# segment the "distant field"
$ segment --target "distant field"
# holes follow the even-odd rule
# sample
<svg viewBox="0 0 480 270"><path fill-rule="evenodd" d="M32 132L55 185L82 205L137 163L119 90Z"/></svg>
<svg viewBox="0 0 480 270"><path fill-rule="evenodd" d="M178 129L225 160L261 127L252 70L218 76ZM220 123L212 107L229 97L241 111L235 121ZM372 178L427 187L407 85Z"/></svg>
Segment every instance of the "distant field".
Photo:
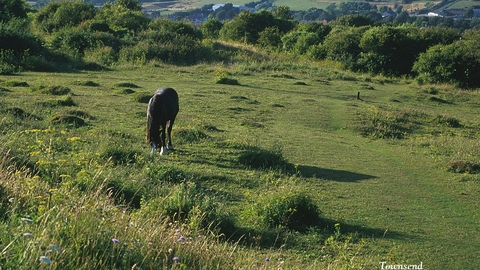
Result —
<svg viewBox="0 0 480 270"><path fill-rule="evenodd" d="M238 0L231 0L227 1L221 0L195 0L189 1L181 0L179 1L146 2L143 5L144 8L152 10L176 11L189 10L202 7L209 4L230 3L237 5L244 5L252 1ZM278 0L273 3L277 6L288 6L292 10L306 10L313 8L326 9L331 3L352 2L349 0L330 1L326 0L298 0L294 1L286 0ZM425 8L426 4L429 3L438 4L438 1L415 1L410 4L404 4L400 1L393 1L375 2L369 2L372 4L379 6L388 6L395 10L399 5L403 6L404 10L411 12ZM475 5L476 1L458 1L450 5L447 5L448 8L467 8Z"/></svg>

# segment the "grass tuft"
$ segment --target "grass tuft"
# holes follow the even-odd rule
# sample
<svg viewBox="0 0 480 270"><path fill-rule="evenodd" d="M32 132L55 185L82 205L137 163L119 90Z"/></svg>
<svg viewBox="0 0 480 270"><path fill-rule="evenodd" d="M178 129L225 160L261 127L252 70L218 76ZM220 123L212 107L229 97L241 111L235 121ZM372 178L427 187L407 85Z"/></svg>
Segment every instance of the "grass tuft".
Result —
<svg viewBox="0 0 480 270"><path fill-rule="evenodd" d="M119 87L132 88L140 88L139 86L133 83L127 82L120 82L122 83L118 83L114 84L115 87Z"/></svg>
<svg viewBox="0 0 480 270"><path fill-rule="evenodd" d="M457 160L459 161L454 161L450 162L447 166L447 171L457 173L462 173L475 174L480 173L480 163L473 162L461 160Z"/></svg>
<svg viewBox="0 0 480 270"><path fill-rule="evenodd" d="M100 154L100 158L101 158L103 162L110 162L114 164L112 165L123 165L132 164L138 161L138 159L141 154L141 153L135 150L129 149L124 149L116 147L110 147L101 152Z"/></svg>
<svg viewBox="0 0 480 270"><path fill-rule="evenodd" d="M277 147L273 147L272 149L264 149L257 147L249 147L244 151L242 152L238 158L238 163L250 168L259 169L275 169L286 170L288 164L282 153L281 148Z"/></svg>
<svg viewBox="0 0 480 270"><path fill-rule="evenodd" d="M174 133L175 135L175 140L177 140L182 143L197 143L201 142L201 141L209 138L209 136L201 130L197 128L179 128L181 129L176 129Z"/></svg>
<svg viewBox="0 0 480 270"><path fill-rule="evenodd" d="M84 119L74 115L65 115L61 114L63 115L58 115L53 117L50 121L54 124L66 124L71 126L78 127L86 126L87 124Z"/></svg>
<svg viewBox="0 0 480 270"><path fill-rule="evenodd" d="M53 95L57 96L66 95L70 93L71 91L71 89L67 87L63 86L48 86L44 87L40 87L39 92L43 94Z"/></svg>
<svg viewBox="0 0 480 270"><path fill-rule="evenodd" d="M305 232L310 227L320 227L320 212L317 205L313 202L311 198L303 194L296 194L294 195L282 196L278 195L272 198L261 206L262 208L260 212L264 223L271 228L275 228L280 227L301 232Z"/></svg>
<svg viewBox="0 0 480 270"><path fill-rule="evenodd" d="M96 87L101 85L93 81L89 80L84 81L78 80L73 82L74 86L75 85L83 86Z"/></svg>
<svg viewBox="0 0 480 270"><path fill-rule="evenodd" d="M221 77L223 78L218 78L215 82L215 84L219 84L232 85L240 85L240 82L239 84L238 80L226 77Z"/></svg>
<svg viewBox="0 0 480 270"><path fill-rule="evenodd" d="M133 101L141 103L148 103L152 96L151 94L147 93L135 93L132 98L133 100Z"/></svg>
<svg viewBox="0 0 480 270"><path fill-rule="evenodd" d="M28 83L23 81L8 80L1 83L5 86L10 87L29 87L29 85Z"/></svg>

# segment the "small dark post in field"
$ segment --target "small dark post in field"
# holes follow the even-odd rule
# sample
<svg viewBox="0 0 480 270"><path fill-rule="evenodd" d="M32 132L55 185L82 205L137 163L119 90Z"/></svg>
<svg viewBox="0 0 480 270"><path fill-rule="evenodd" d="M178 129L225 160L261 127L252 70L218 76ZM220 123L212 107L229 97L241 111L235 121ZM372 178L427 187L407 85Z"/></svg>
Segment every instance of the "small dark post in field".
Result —
<svg viewBox="0 0 480 270"><path fill-rule="evenodd" d="M360 100L360 92L357 92L357 100Z"/></svg>

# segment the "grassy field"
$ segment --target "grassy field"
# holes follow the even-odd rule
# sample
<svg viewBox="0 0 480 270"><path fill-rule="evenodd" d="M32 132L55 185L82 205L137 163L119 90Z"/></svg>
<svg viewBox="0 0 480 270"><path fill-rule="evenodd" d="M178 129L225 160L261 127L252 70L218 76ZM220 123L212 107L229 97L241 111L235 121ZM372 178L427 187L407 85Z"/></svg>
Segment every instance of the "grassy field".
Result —
<svg viewBox="0 0 480 270"><path fill-rule="evenodd" d="M381 265L422 265L424 269L476 269L480 261L480 218L479 142L480 99L477 91L461 91L445 85L420 85L408 80L357 75L338 70L333 63L262 57L249 58L234 65L210 64L182 67L153 63L142 67L122 66L111 70L68 73L25 72L18 75L0 77L0 149L3 153L0 177L0 217L0 269L37 269L46 255L52 269L95 269L115 267L119 269L196 269L381 269ZM175 88L180 95L180 109L173 136L176 151L167 156L150 157L145 140L145 100L163 85ZM279 227L268 228L262 221L266 205L301 193L312 200L321 212L320 224L305 230L294 231ZM229 219L234 225L225 228L226 238L197 224L211 212ZM269 158L271 153L279 154L288 162L259 169L239 158L246 153L255 153L261 158ZM185 217L164 215L169 203L185 208L177 199L191 200L191 214L197 207L202 214ZM219 78L236 79L239 85L216 84ZM28 168L36 168L37 174L28 174Z"/></svg>
<svg viewBox="0 0 480 270"><path fill-rule="evenodd" d="M158 2L156 8L150 7L150 9L165 9L173 11L198 8L211 4L220 4L231 3L235 5L244 5L252 1L238 0L225 1L221 0L196 0L194 1L178 1ZM275 6L287 6L292 10L306 10L313 8L326 9L330 4L334 3L338 4L342 2L350 2L350 0L329 1L325 0L299 0L295 1L287 0L276 0L274 3ZM394 11L401 4L404 8L404 9L412 12L425 7L425 4L430 3L434 3L434 1L415 1L410 4L403 4L402 1L385 1L372 3L377 5L378 7L383 6L391 7ZM449 8L467 8L475 5L475 1L458 1L449 6ZM146 3L145 6L151 5Z"/></svg>

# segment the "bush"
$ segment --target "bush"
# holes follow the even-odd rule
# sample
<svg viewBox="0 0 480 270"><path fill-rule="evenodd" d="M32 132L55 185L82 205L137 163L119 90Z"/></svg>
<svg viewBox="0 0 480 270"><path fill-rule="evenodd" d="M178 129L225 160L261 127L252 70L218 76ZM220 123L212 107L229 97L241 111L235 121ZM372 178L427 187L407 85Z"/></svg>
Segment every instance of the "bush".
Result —
<svg viewBox="0 0 480 270"><path fill-rule="evenodd" d="M219 36L220 29L223 27L223 23L219 20L215 18L209 18L208 20L201 24L200 28L204 37L206 38L217 39Z"/></svg>
<svg viewBox="0 0 480 270"><path fill-rule="evenodd" d="M276 25L275 19L271 13L263 9L262 11L254 13L253 12L245 11L242 12L232 20L225 23L220 31L220 35L223 39L228 40L236 41L253 44L257 43L260 34L264 29L268 27L272 27Z"/></svg>
<svg viewBox="0 0 480 270"><path fill-rule="evenodd" d="M271 228L275 228L280 227L302 232L306 230L310 227L315 227L320 225L321 218L320 217L320 212L316 204L312 200L312 199L303 194L295 194L297 195L281 196L277 196L271 199L261 206L260 213L264 223Z"/></svg>
<svg viewBox="0 0 480 270"><path fill-rule="evenodd" d="M50 45L52 49L57 50L68 55L73 58L80 59L84 56L84 52L89 49L94 48L96 44L93 34L84 30L73 28L66 28L54 33L52 40L50 41Z"/></svg>
<svg viewBox="0 0 480 270"><path fill-rule="evenodd" d="M66 1L64 2L51 2L37 12L34 20L35 26L40 30L47 33L51 33L66 27L72 27L95 17L96 11L94 5L90 3L79 2L75 1Z"/></svg>
<svg viewBox="0 0 480 270"><path fill-rule="evenodd" d="M421 54L412 69L419 74L419 79L431 83L451 83L463 88L471 88L480 87L480 77L476 75L480 73L480 50L478 50L477 42L473 40L461 40L449 45L437 45L429 48L426 52Z"/></svg>
<svg viewBox="0 0 480 270"><path fill-rule="evenodd" d="M161 18L155 20L149 24L149 29L153 30L153 32L162 33L171 33L175 35L186 36L195 39L202 39L202 32L196 28L194 24L186 21L173 21L165 18Z"/></svg>
<svg viewBox="0 0 480 270"><path fill-rule="evenodd" d="M158 60L169 63L184 64L194 64L201 60L204 60L205 50L200 40L195 37L168 32L159 32L151 30L140 36L141 40L131 49L135 51L141 51L146 58L146 60Z"/></svg>

